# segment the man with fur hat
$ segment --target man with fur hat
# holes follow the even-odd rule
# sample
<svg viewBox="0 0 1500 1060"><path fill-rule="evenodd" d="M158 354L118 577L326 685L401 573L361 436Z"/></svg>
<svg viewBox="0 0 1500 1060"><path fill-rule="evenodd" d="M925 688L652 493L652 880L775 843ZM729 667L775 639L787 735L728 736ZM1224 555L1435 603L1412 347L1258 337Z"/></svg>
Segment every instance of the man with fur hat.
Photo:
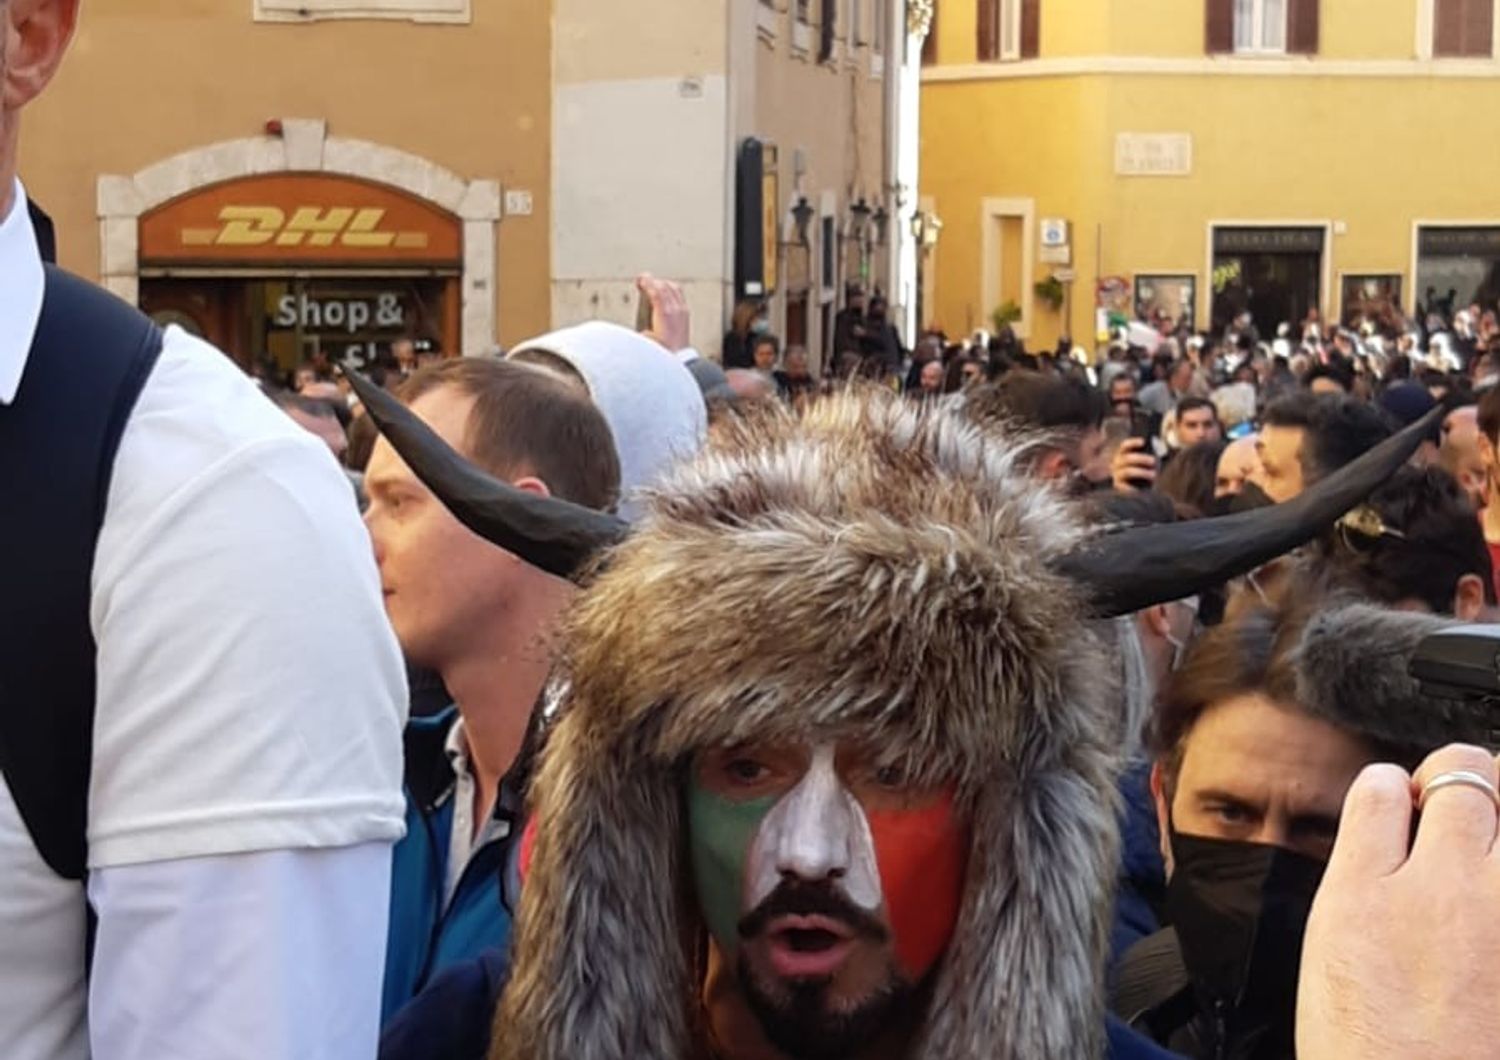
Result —
<svg viewBox="0 0 1500 1060"><path fill-rule="evenodd" d="M917 406L874 392L820 401L800 419L773 407L754 419L724 423L708 451L657 486L633 537L604 517L485 483L392 409L371 404L393 444L465 523L522 552L556 573L576 572L595 548L614 547L570 618L565 661L573 688L545 747L531 796L538 826L509 969L496 959L470 983L508 984L494 1026L495 1060L664 1060L840 1057L936 1060L1100 1056L1106 1041L1101 978L1116 857L1114 774L1123 727L1091 652L1090 615L1117 615L1192 593L1296 545L1410 454L1410 438L1392 441L1286 508L1087 539L1059 492L1039 489L1026 472L1030 443L983 428L957 407ZM430 1035L387 1039L386 1057L436 1056ZM472 1056L473 1038L445 1055Z"/></svg>

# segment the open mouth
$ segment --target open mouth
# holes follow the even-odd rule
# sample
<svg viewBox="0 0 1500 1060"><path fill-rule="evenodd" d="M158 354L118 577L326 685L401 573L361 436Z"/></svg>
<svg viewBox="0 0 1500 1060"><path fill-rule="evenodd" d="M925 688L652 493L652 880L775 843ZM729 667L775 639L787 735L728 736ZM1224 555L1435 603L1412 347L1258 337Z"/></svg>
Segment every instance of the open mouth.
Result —
<svg viewBox="0 0 1500 1060"><path fill-rule="evenodd" d="M823 916L788 916L775 919L766 928L771 968L780 977L788 979L826 978L837 972L848 959L855 942L854 932L845 923Z"/></svg>

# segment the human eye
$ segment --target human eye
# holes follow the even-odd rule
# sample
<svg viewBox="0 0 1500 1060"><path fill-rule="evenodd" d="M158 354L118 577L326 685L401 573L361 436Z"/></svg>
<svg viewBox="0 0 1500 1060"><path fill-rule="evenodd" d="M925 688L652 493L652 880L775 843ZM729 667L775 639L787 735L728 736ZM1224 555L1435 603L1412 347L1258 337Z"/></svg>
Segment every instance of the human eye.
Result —
<svg viewBox="0 0 1500 1060"><path fill-rule="evenodd" d="M749 755L740 755L729 759L723 765L725 775L734 782L744 785L752 785L764 780L770 773L769 767L764 763Z"/></svg>

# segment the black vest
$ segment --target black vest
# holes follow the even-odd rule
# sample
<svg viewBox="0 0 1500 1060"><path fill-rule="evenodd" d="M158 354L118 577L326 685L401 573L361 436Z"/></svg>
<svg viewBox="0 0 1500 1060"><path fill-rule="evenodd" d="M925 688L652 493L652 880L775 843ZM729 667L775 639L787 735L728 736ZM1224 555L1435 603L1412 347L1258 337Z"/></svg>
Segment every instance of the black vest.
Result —
<svg viewBox="0 0 1500 1060"><path fill-rule="evenodd" d="M118 444L142 388L160 354L162 334L149 319L114 296L49 265L42 314L17 394L11 406L0 405L0 769L40 855L60 877L81 880L87 865L86 827L95 695L95 647L90 626L91 574Z"/></svg>

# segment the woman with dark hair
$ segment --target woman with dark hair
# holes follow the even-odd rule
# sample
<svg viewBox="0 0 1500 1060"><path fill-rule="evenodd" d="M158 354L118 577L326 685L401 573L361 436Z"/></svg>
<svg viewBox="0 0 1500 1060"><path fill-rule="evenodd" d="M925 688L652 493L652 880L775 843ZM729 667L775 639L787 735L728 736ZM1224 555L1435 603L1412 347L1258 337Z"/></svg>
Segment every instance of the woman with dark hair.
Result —
<svg viewBox="0 0 1500 1060"><path fill-rule="evenodd" d="M1155 489L1175 502L1188 507L1203 515L1210 514L1215 500L1217 466L1226 444L1221 441L1204 441L1180 452L1169 462L1158 478Z"/></svg>
<svg viewBox="0 0 1500 1060"><path fill-rule="evenodd" d="M769 321L765 318L766 305L763 301L748 299L739 302L734 309L731 328L724 337L722 351L722 364L725 369L736 368L753 368L753 345L755 338L769 331Z"/></svg>

